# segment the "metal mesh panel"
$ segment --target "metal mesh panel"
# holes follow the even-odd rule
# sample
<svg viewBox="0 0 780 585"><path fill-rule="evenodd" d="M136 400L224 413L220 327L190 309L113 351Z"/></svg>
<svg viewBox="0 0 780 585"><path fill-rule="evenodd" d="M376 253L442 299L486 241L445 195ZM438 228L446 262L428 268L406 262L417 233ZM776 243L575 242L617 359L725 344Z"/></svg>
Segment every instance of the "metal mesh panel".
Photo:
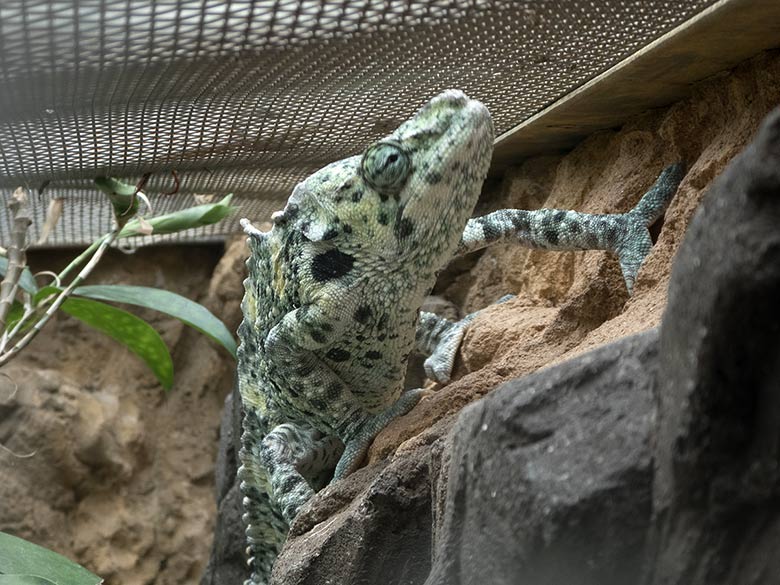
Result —
<svg viewBox="0 0 780 585"><path fill-rule="evenodd" d="M49 182L42 195L35 197L36 237L49 197L66 197L65 213L48 245L84 244L109 227L109 208L91 186L93 176L108 175L136 180L145 172L155 172L147 188L158 212L194 203L193 194L235 193L243 214L259 222L280 207L296 182L324 164L356 153L395 126L437 92L454 86L489 105L501 134L711 4L715 0L567 0L505 1L397 0L325 1L307 0L31 1L0 2L0 188L5 196L19 184L34 188ZM238 230L237 217L217 226L195 230L177 239L212 239ZM159 195L171 189L173 168L181 175L181 188L176 196ZM0 242L7 243L8 223L4 205L0 211Z"/></svg>

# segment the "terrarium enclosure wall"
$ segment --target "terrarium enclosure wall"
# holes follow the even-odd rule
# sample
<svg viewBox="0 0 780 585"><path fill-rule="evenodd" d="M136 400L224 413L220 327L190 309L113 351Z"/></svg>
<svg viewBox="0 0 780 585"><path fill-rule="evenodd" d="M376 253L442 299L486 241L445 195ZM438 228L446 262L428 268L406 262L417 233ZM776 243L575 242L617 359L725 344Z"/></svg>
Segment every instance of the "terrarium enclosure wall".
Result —
<svg viewBox="0 0 780 585"><path fill-rule="evenodd" d="M261 222L282 205L295 183L326 163L360 152L369 143L395 127L431 97L445 88L460 88L490 107L499 136L509 133L552 104L678 28L712 10L752 3L705 0L492 1L488 0L370 0L350 2L303 0L176 1L140 2L11 0L0 4L0 186L5 196L20 185L34 191L32 241L37 241L49 200L64 198L64 215L46 242L47 247L86 244L110 228L111 212L91 182L97 176L113 176L133 182L152 172L146 188L158 213L232 193L242 211L230 220L174 237L179 240L215 240L237 231L239 214ZM677 74L676 85L710 73L717 58L701 52L705 70L698 65L660 74ZM573 122L546 124L580 137L594 128L581 115ZM653 105L670 99L648 88L644 97ZM0 216L0 244L8 243L8 220ZM509 147L503 161L519 155ZM623 118L630 113L624 108L612 113Z"/></svg>

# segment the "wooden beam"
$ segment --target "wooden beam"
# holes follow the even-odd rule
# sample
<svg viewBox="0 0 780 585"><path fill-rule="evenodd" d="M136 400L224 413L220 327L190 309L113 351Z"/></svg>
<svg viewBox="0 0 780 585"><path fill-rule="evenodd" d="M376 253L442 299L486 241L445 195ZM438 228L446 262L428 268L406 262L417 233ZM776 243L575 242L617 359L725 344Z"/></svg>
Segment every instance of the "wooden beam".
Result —
<svg viewBox="0 0 780 585"><path fill-rule="evenodd" d="M496 138L491 174L496 174L530 156L567 151L594 131L619 126L629 118L646 110L667 105L688 95L693 84L717 73L731 68L762 51L780 46L780 0L721 0L510 130Z"/></svg>

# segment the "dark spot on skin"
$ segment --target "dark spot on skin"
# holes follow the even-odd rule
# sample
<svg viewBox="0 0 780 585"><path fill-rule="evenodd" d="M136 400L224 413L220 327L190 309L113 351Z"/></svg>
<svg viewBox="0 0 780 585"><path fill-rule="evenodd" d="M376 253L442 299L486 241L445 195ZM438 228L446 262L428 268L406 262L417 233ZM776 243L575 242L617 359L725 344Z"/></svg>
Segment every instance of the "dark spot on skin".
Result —
<svg viewBox="0 0 780 585"><path fill-rule="evenodd" d="M497 239L501 236L501 232L498 226L489 220L485 218L478 218L478 222L482 225L483 235L487 240L493 240Z"/></svg>
<svg viewBox="0 0 780 585"><path fill-rule="evenodd" d="M357 334L355 338L357 342L362 342L366 340L366 338L364 335L360 334Z"/></svg>
<svg viewBox="0 0 780 585"><path fill-rule="evenodd" d="M296 476L290 475L283 480L281 486L281 493L288 493L292 491L295 487L299 480Z"/></svg>
<svg viewBox="0 0 780 585"><path fill-rule="evenodd" d="M352 201L355 203L359 202L362 199L363 195L363 190L359 189L352 193Z"/></svg>
<svg viewBox="0 0 780 585"><path fill-rule="evenodd" d="M346 223L342 225L342 231L347 234L351 234L353 230L352 229L351 225Z"/></svg>
<svg viewBox="0 0 780 585"><path fill-rule="evenodd" d="M580 233L581 231L581 227L579 223L575 221L572 221L568 226L569 231L574 234Z"/></svg>
<svg viewBox="0 0 780 585"><path fill-rule="evenodd" d="M295 219L299 212L299 208L296 204L292 204L287 206L287 207L284 211L284 220L289 221Z"/></svg>
<svg viewBox="0 0 780 585"><path fill-rule="evenodd" d="M326 335L322 331L314 329L309 332L311 339L318 343L325 343L327 339Z"/></svg>
<svg viewBox="0 0 780 585"><path fill-rule="evenodd" d="M521 216L517 215L511 215L511 221L513 226L515 230L522 232L526 232L529 227L529 223L527 217L524 215Z"/></svg>
<svg viewBox="0 0 780 585"><path fill-rule="evenodd" d="M300 227L302 232L307 232L310 226L310 222L306 221L307 222L303 222Z"/></svg>
<svg viewBox="0 0 780 585"><path fill-rule="evenodd" d="M424 180L429 184L433 185L439 183L442 179L442 174L434 171L428 171L424 176Z"/></svg>
<svg viewBox="0 0 780 585"><path fill-rule="evenodd" d="M296 374L301 377L307 377L311 375L313 371L313 367L309 364L305 364L300 366L296 370Z"/></svg>
<svg viewBox="0 0 780 585"><path fill-rule="evenodd" d="M334 400L340 397L342 392L342 388L340 384L336 383L331 383L326 390L326 397L330 400Z"/></svg>
<svg viewBox="0 0 780 585"><path fill-rule="evenodd" d="M341 186L339 189L339 191L344 191L349 190L352 186L352 182L350 181L348 181L341 185Z"/></svg>
<svg viewBox="0 0 780 585"><path fill-rule="evenodd" d="M546 240L553 245L557 245L559 239L558 232L554 229L548 228L543 230L543 234Z"/></svg>
<svg viewBox="0 0 780 585"><path fill-rule="evenodd" d="M367 352L365 355L366 358L373 360L381 359L382 358L382 354L380 352L372 350L372 351Z"/></svg>
<svg viewBox="0 0 780 585"><path fill-rule="evenodd" d="M326 404L322 401L318 399L314 398L311 398L310 401L311 406L318 411L322 412L326 410Z"/></svg>
<svg viewBox="0 0 780 585"><path fill-rule="evenodd" d="M386 334L382 333L377 336L377 340L380 341L384 341L386 338L387 337Z"/></svg>
<svg viewBox="0 0 780 585"><path fill-rule="evenodd" d="M357 308L354 314L354 319L359 323L364 324L368 322L372 315L372 309L368 306L364 305Z"/></svg>
<svg viewBox="0 0 780 585"><path fill-rule="evenodd" d="M387 201L389 197L388 194L384 193L379 193L380 200L383 202L385 202Z"/></svg>
<svg viewBox="0 0 780 585"><path fill-rule="evenodd" d="M339 204L343 202L343 197L337 195L337 196L334 197L334 203Z"/></svg>
<svg viewBox="0 0 780 585"><path fill-rule="evenodd" d="M566 216L566 212L564 211L558 211L553 215L553 219L555 222L559 222L563 221Z"/></svg>
<svg viewBox="0 0 780 585"><path fill-rule="evenodd" d="M381 211L378 215L377 219L380 224L384 225L388 225L389 221L388 215L385 211Z"/></svg>
<svg viewBox="0 0 780 585"><path fill-rule="evenodd" d="M326 322L322 322L319 327L325 332L331 332L333 331L333 327L330 323Z"/></svg>
<svg viewBox="0 0 780 585"><path fill-rule="evenodd" d="M257 375L255 370L254 369L250 369L249 374L250 372L250 378L254 380L257 379Z"/></svg>
<svg viewBox="0 0 780 585"><path fill-rule="evenodd" d="M381 329L386 329L389 318L389 316L387 313L383 313L380 318L378 324L378 328Z"/></svg>
<svg viewBox="0 0 780 585"><path fill-rule="evenodd" d="M400 206L397 211L395 224L394 227L395 237L400 240L405 238L412 234L414 230L414 222L410 219L403 216L404 207Z"/></svg>
<svg viewBox="0 0 780 585"><path fill-rule="evenodd" d="M326 353L326 357L333 361L339 362L343 362L349 360L351 356L349 352L343 349L339 348L332 348Z"/></svg>
<svg viewBox="0 0 780 585"><path fill-rule="evenodd" d="M319 282L324 282L341 277L349 273L354 264L356 258L337 249L333 249L313 257L311 268L311 272L314 279Z"/></svg>
<svg viewBox="0 0 780 585"><path fill-rule="evenodd" d="M338 230L335 229L337 228L331 227L323 234L322 239L324 241L330 240L334 238L338 235Z"/></svg>

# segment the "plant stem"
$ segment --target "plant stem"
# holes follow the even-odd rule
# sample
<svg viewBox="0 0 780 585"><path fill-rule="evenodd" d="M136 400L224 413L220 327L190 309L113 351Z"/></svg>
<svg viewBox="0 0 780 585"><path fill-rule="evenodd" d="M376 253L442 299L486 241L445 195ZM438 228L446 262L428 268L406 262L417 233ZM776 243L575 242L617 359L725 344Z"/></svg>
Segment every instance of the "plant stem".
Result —
<svg viewBox="0 0 780 585"><path fill-rule="evenodd" d="M4 331L8 314L15 298L19 280L26 263L26 238L29 227L32 222L28 205L28 194L24 188L20 187L14 191L8 205L14 217L10 244L8 250L8 266L6 274L0 286L0 331Z"/></svg>
<svg viewBox="0 0 780 585"><path fill-rule="evenodd" d="M57 297L41 317L24 337L11 348L0 356L0 366L4 365L31 341L41 330L56 311L69 296L72 292L91 272L97 264L106 250L117 237L119 233L119 227L96 242L100 243L99 244L93 256L80 272L73 280Z"/></svg>
<svg viewBox="0 0 780 585"><path fill-rule="evenodd" d="M70 262L70 264L58 274L59 281L63 282L68 273L80 265L91 254L100 246L105 239L110 237L113 232L111 232L102 236L96 240L78 256Z"/></svg>

